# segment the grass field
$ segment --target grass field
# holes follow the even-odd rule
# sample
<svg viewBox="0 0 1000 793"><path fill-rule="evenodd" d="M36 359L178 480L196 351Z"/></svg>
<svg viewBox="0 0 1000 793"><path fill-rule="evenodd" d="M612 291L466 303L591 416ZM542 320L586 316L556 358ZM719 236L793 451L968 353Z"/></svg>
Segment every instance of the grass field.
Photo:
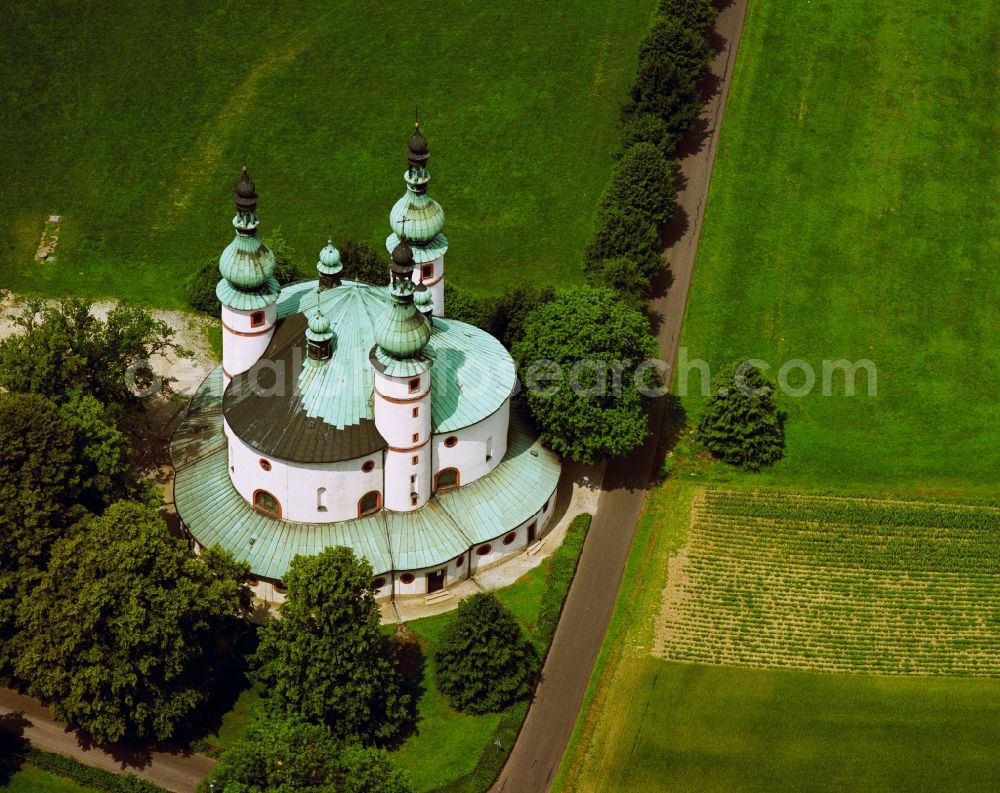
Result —
<svg viewBox="0 0 1000 793"><path fill-rule="evenodd" d="M68 778L26 764L15 774L8 781L6 785L0 786L0 790L9 793L97 793L97 789L90 787L85 787Z"/></svg>
<svg viewBox="0 0 1000 793"><path fill-rule="evenodd" d="M209 4L186 0L163 7L85 2L72 7L50 1L7 5L2 12L4 47L0 49L0 286L43 293L124 296L167 308L182 304L181 277L222 250L231 239L232 191L245 148L259 191L263 235L278 226L298 257L310 266L327 238L385 240L389 209L404 190L405 145L418 104L432 153L432 192L446 209L449 275L465 288L485 293L524 280L556 284L582 279L580 260L612 162L618 106L633 75L638 42L646 30L656 0L576 0L555 4L488 4L457 0L422 5L417 12L390 4L305 1L248 7L231 0ZM32 261L48 215L61 214L54 265Z"/></svg>
<svg viewBox="0 0 1000 793"><path fill-rule="evenodd" d="M707 488L698 496L684 546L672 559L653 652L667 659L719 664L881 674L1000 676L1000 509L941 503L859 499L749 490Z"/></svg>
<svg viewBox="0 0 1000 793"><path fill-rule="evenodd" d="M771 362L773 376L788 359L806 360L818 375L815 395L781 400L788 415L786 458L771 470L744 480L809 488L872 487L948 496L1000 496L1000 281L995 274L1000 255L1000 143L1000 19L988 0L949 5L929 0L844 1L773 0L750 3L714 170L682 342L690 359L705 359L716 369L730 360L752 356ZM871 360L878 366L877 398L818 395L822 360ZM691 419L699 415L703 398L695 394L682 402ZM689 382L697 392L700 378L694 372ZM803 376L792 374L791 385L801 385Z"/></svg>
<svg viewBox="0 0 1000 793"><path fill-rule="evenodd" d="M882 676L680 663L653 657L664 590L653 582L671 582L671 557L682 553L690 539L691 510L705 493L702 485L668 482L655 491L639 527L612 622L582 712L554 790L579 793L662 791L797 793L801 791L975 791L996 789L1000 782L1000 766L994 749L1000 736L1000 680L980 678ZM745 614L753 614L752 604L745 605ZM745 539L730 538L734 547ZM727 637L738 643L735 630Z"/></svg>

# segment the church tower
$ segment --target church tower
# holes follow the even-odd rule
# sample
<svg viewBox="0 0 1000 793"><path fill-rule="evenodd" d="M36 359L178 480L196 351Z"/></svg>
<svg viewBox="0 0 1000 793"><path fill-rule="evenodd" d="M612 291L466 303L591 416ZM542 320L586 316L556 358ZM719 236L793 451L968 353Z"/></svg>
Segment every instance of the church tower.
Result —
<svg viewBox="0 0 1000 793"><path fill-rule="evenodd" d="M425 284L430 293L430 299L423 298L430 307L434 316L444 316L444 256L448 248L447 238L441 233L444 225L444 212L439 203L429 196L427 189L430 176L427 166L429 155L428 146L417 121L408 143L407 158L408 167L403 176L407 186L406 193L396 202L390 213L390 225L394 233L387 238L387 250L394 251L401 240L404 222L406 240L412 250L415 263L413 282Z"/></svg>
<svg viewBox="0 0 1000 793"><path fill-rule="evenodd" d="M384 470L384 508L403 513L420 508L430 499L432 487L431 447L431 360L423 351L431 336L431 320L420 312L414 304L414 254L405 236L393 248L391 271L391 302L375 330L375 345L369 354L374 370L374 416L376 427L387 443Z"/></svg>
<svg viewBox="0 0 1000 793"><path fill-rule="evenodd" d="M221 304L223 340L223 371L226 384L236 375L249 369L260 359L272 337L276 320L276 304L281 288L274 277L275 257L257 235L259 220L256 214L257 195L254 183L245 166L235 189L236 214L233 220L236 236L220 256L219 269L222 279L217 286L216 294Z"/></svg>

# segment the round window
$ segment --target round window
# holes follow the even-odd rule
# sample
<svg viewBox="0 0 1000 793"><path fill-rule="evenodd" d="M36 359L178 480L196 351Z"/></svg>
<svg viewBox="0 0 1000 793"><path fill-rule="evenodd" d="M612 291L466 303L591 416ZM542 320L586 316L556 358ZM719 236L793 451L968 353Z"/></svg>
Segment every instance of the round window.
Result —
<svg viewBox="0 0 1000 793"><path fill-rule="evenodd" d="M410 573L405 573L400 576L399 580L401 584L406 585L412 584L415 579L414 575Z"/></svg>
<svg viewBox="0 0 1000 793"><path fill-rule="evenodd" d="M480 556L484 556L489 554L492 549L490 544L480 545L476 550L476 554Z"/></svg>
<svg viewBox="0 0 1000 793"><path fill-rule="evenodd" d="M509 545L513 543L516 539L516 532L511 532L504 536L503 541L502 541L504 545Z"/></svg>
<svg viewBox="0 0 1000 793"><path fill-rule="evenodd" d="M386 582L386 578L381 576L374 579L372 583L372 588L379 590L385 586Z"/></svg>
<svg viewBox="0 0 1000 793"><path fill-rule="evenodd" d="M265 459L261 458L259 462L260 467L265 471L269 471L272 470L272 466L270 462Z"/></svg>
<svg viewBox="0 0 1000 793"><path fill-rule="evenodd" d="M446 447L451 448L457 445L458 441L457 436L450 436L445 439L444 444Z"/></svg>
<svg viewBox="0 0 1000 793"><path fill-rule="evenodd" d="M365 473L369 473L374 470L375 464L373 460L368 460L361 466L361 470Z"/></svg>

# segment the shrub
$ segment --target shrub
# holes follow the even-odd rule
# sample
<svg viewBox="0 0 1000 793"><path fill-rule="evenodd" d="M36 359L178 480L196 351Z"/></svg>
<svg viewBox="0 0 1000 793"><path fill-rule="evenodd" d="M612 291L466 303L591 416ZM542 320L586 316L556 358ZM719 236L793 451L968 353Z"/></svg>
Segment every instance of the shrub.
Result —
<svg viewBox="0 0 1000 793"><path fill-rule="evenodd" d="M713 384L713 392L707 402L698 426L698 438L714 456L732 465L755 471L780 459L784 448L784 433L782 419L773 401L774 386L758 368L747 364L732 364L724 370Z"/></svg>
<svg viewBox="0 0 1000 793"><path fill-rule="evenodd" d="M588 514L580 514L573 518L567 530L563 543L553 558L547 577L546 586L542 597L534 632L535 643L547 649L552 641L564 604L566 596L574 577L592 517Z"/></svg>
<svg viewBox="0 0 1000 793"><path fill-rule="evenodd" d="M704 35L675 18L659 18L640 47L638 74L630 92L630 99L623 109L623 122L649 113L663 120L667 127L666 150L672 152L699 113L701 102L698 84L711 62L711 52Z"/></svg>
<svg viewBox="0 0 1000 793"><path fill-rule="evenodd" d="M30 747L25 752L25 760L40 769L65 777L89 788L93 788L110 793L164 793L164 789L133 774L118 774L83 764L71 758Z"/></svg>
<svg viewBox="0 0 1000 793"><path fill-rule="evenodd" d="M676 205L676 192L675 185L676 163L663 157L654 144L645 142L635 144L625 152L614 168L610 183L601 201L601 209L620 210L625 213L634 212L658 226L665 225L672 215Z"/></svg>
<svg viewBox="0 0 1000 793"><path fill-rule="evenodd" d="M585 251L585 263L588 268L598 267L602 260L626 257L632 260L644 276L650 278L665 263L660 252L660 237L656 225L638 211L612 207L602 207L599 211L593 238Z"/></svg>
<svg viewBox="0 0 1000 793"><path fill-rule="evenodd" d="M445 310L447 317L482 328L486 325L486 308L483 301L477 297L469 294L451 282L446 279L444 287Z"/></svg>
<svg viewBox="0 0 1000 793"><path fill-rule="evenodd" d="M595 287L603 287L615 290L628 305L637 310L642 310L652 291L651 280L632 260L625 256L596 262L587 272L588 279Z"/></svg>
<svg viewBox="0 0 1000 793"><path fill-rule="evenodd" d="M206 262L189 276L185 285L185 294L188 304L195 309L204 313L212 315L218 315L220 308L219 300L216 296L216 287L221 277L219 272L217 259L212 259Z"/></svg>
<svg viewBox="0 0 1000 793"><path fill-rule="evenodd" d="M514 616L493 593L480 592L460 602L454 619L448 626L434 655L438 688L456 709L475 714L496 712L531 695L540 671L540 661L537 650L528 638Z"/></svg>

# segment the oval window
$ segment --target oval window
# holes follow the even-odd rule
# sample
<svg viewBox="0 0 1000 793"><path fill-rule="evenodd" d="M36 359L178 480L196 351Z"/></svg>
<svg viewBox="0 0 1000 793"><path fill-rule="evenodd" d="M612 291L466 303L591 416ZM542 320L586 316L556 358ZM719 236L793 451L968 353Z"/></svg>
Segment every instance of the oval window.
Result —
<svg viewBox="0 0 1000 793"><path fill-rule="evenodd" d="M372 587L377 590L382 589L386 584L386 578L381 576L374 579L372 583Z"/></svg>
<svg viewBox="0 0 1000 793"><path fill-rule="evenodd" d="M490 544L480 545L476 550L476 554L479 556L484 556L489 554L492 549Z"/></svg>
<svg viewBox="0 0 1000 793"><path fill-rule="evenodd" d="M271 471L272 467L271 463L265 459L261 458L259 462L260 467L265 471Z"/></svg>
<svg viewBox="0 0 1000 793"><path fill-rule="evenodd" d="M412 584L415 579L414 575L410 573L405 573L400 576L400 583L406 585Z"/></svg>
<svg viewBox="0 0 1000 793"><path fill-rule="evenodd" d="M503 541L502 541L504 545L509 545L513 543L516 539L516 532L511 532L504 536Z"/></svg>
<svg viewBox="0 0 1000 793"><path fill-rule="evenodd" d="M459 556L455 561L455 567L457 568L461 568L464 564L464 556Z"/></svg>
<svg viewBox="0 0 1000 793"><path fill-rule="evenodd" d="M374 470L375 464L373 460L368 460L361 466L361 470L365 473L369 473Z"/></svg>
<svg viewBox="0 0 1000 793"><path fill-rule="evenodd" d="M457 445L458 441L457 436L450 436L445 439L444 444L446 447L451 448Z"/></svg>

